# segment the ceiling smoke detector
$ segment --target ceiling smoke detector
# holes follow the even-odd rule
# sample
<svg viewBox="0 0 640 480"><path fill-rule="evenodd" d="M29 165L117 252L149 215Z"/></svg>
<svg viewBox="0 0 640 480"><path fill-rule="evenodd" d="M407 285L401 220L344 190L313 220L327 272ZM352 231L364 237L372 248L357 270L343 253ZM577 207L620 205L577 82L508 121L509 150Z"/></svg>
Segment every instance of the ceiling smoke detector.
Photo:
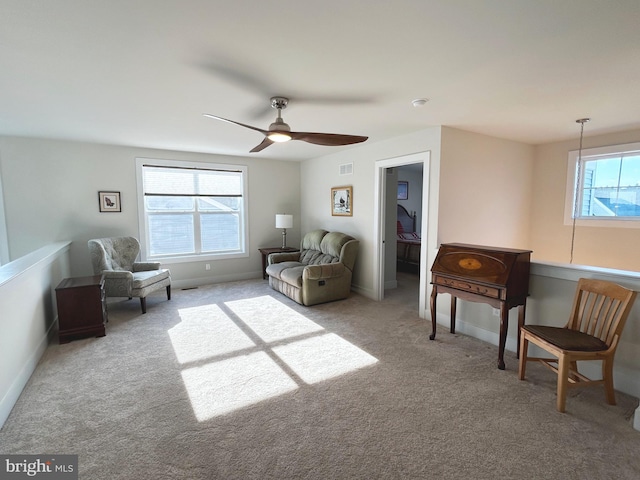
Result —
<svg viewBox="0 0 640 480"><path fill-rule="evenodd" d="M414 107L421 107L425 105L428 101L428 99L422 98L418 98L420 99L415 99L411 102Z"/></svg>

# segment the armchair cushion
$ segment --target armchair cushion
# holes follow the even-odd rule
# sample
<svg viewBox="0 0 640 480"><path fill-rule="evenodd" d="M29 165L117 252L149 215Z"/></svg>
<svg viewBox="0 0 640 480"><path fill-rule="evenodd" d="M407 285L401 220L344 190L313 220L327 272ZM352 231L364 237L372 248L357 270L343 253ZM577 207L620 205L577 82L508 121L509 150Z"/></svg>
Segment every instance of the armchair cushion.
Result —
<svg viewBox="0 0 640 480"><path fill-rule="evenodd" d="M290 297L295 301L304 305L311 305L346 298L350 293L352 275L359 244L353 237L339 232L328 232L324 230L315 230L306 234L302 241L300 252L273 254L269 256L269 265L266 270L271 287Z"/></svg>

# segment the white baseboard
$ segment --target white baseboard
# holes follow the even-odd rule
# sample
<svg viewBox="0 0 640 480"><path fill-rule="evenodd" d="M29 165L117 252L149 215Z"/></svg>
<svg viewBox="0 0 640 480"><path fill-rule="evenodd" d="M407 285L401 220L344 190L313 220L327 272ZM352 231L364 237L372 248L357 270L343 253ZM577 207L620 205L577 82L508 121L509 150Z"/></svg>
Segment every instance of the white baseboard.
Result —
<svg viewBox="0 0 640 480"><path fill-rule="evenodd" d="M376 301L377 300L375 294L375 292L371 289L364 288L358 285L352 284L351 289L352 291L372 300Z"/></svg>
<svg viewBox="0 0 640 480"><path fill-rule="evenodd" d="M48 345L54 326L57 325L57 315L55 320L49 327L47 331L38 344L36 348L30 355L18 374L14 379L6 393L0 401L0 430L11 413L13 408L38 364Z"/></svg>
<svg viewBox="0 0 640 480"><path fill-rule="evenodd" d="M497 346L499 345L499 335L498 333L485 330L468 323L460 319L456 319L456 332L464 334ZM446 328L448 333L450 326L450 319L449 315L437 313L436 320L438 324ZM508 336L506 341L505 350L510 351L515 353L517 349L517 342L515 338Z"/></svg>
<svg viewBox="0 0 640 480"><path fill-rule="evenodd" d="M218 283L256 279L262 278L262 272L259 271L242 274L238 274L224 275L212 277L204 277L189 279L185 279L176 281L172 281L172 289L196 288L202 286L210 285ZM352 291L373 300L376 300L373 290L362 287L358 285L352 284ZM269 282L266 278L264 281Z"/></svg>
<svg viewBox="0 0 640 480"><path fill-rule="evenodd" d="M262 272L260 271L238 274L220 275L216 276L195 278L191 279L186 279L174 281L172 279L172 289L195 288L197 287L219 283L247 280L259 278L262 278Z"/></svg>
<svg viewBox="0 0 640 480"><path fill-rule="evenodd" d="M616 389L622 392L635 397L640 397L640 372L623 366L614 366L614 384ZM490 332L465 322L456 318L456 331L463 334L470 336L494 345L498 347L499 341L499 334L495 332ZM583 362L579 367L582 373L589 377L596 379L601 377L601 365L597 362ZM438 325L450 330L450 316L438 313L436 317ZM508 337L506 343L505 350L516 352L517 346L516 338L512 337ZM640 431L640 407L635 411L634 422L634 428ZM530 348L535 351L529 353L541 356L543 353L541 349L539 354L535 352L536 346L530 344Z"/></svg>

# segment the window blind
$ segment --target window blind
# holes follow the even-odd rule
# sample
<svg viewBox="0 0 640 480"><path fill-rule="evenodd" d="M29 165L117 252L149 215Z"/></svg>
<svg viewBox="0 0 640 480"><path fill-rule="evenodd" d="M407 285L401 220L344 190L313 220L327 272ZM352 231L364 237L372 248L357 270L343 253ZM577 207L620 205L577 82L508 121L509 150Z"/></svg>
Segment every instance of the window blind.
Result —
<svg viewBox="0 0 640 480"><path fill-rule="evenodd" d="M143 167L144 189L145 196L152 196L156 195L169 196L175 195L180 196L234 197L241 197L243 188L242 172L234 171L181 168L171 168L146 165Z"/></svg>

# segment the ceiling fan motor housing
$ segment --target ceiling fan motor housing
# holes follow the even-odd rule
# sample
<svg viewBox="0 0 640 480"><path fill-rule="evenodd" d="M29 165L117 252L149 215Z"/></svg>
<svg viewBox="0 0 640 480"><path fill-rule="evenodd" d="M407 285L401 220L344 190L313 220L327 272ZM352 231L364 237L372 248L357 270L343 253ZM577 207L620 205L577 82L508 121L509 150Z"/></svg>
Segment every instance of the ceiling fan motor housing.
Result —
<svg viewBox="0 0 640 480"><path fill-rule="evenodd" d="M279 115L278 117L274 122L270 124L269 129L269 131L287 131L287 132L291 131L289 125L283 121L283 120Z"/></svg>

